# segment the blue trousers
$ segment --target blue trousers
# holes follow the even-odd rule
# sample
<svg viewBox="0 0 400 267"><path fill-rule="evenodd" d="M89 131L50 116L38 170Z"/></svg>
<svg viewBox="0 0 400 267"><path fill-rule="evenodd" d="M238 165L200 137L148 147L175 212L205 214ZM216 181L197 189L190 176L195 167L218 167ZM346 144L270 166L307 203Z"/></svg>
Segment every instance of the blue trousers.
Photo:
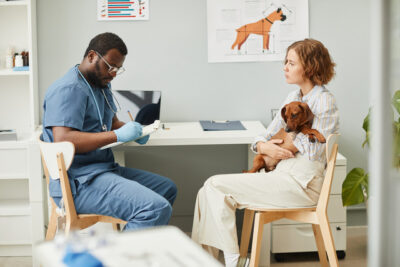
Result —
<svg viewBox="0 0 400 267"><path fill-rule="evenodd" d="M127 221L127 223L124 230L130 230L168 224L170 218L172 213L172 205L176 197L177 191L176 185L168 178L149 172L141 170L123 167L118 167L116 171L103 173L95 178L87 184L82 185L78 185L77 193L74 198L75 207L78 214L95 214L111 216ZM60 199L54 198L55 202L58 203Z"/></svg>

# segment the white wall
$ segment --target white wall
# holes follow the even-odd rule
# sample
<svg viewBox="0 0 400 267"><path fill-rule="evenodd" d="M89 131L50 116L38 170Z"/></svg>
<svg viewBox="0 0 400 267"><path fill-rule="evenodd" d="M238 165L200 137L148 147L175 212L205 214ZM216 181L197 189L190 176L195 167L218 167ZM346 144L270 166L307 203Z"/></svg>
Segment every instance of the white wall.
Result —
<svg viewBox="0 0 400 267"><path fill-rule="evenodd" d="M196 121L200 119L220 119L261 120L266 126L270 121L270 108L278 108L290 90L296 89L285 84L282 62L246 63L225 63L211 64L207 63L207 26L206 0L150 0L150 20L133 22L100 22L96 21L96 0L82 1L38 0L39 80L42 102L47 87L75 64L79 63L91 38L100 32L111 31L119 35L128 46L128 55L124 65L128 71L114 81L113 88L159 90L163 91L162 110L162 118L166 121ZM369 66L369 26L371 22L369 16L369 1L363 0L344 1L310 0L310 37L322 41L330 51L336 64L337 75L328 87L336 97L341 116L341 131L340 152L348 158L349 169L356 166L367 167L367 152L360 147L365 136L361 127L369 106L368 92ZM182 214L188 214L192 212L195 194L202 181L210 175L215 173L240 171L246 167L244 147L236 148L221 146L217 148L177 148L166 149L160 154L148 152L149 157L157 156L160 160L155 168L144 161L148 159L132 152L127 162L129 166L136 166L155 170L172 178L177 181L180 191L175 211ZM196 153L196 162L181 164L180 160L184 160L194 149ZM194 179L199 182L189 186L188 179ZM179 204L183 198L188 198L187 204Z"/></svg>

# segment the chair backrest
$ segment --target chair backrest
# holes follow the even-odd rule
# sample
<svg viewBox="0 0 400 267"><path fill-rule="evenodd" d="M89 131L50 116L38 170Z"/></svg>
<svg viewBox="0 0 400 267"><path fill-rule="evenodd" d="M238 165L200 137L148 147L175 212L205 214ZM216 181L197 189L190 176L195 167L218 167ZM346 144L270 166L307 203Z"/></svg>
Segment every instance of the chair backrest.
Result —
<svg viewBox="0 0 400 267"><path fill-rule="evenodd" d="M61 153L63 154L66 170L68 170L72 163L74 157L75 151L74 145L70 142L62 142L50 143L39 140L39 144L42 157L45 164L45 169L47 169L49 176L53 179L59 179L60 177L59 173L59 169L57 161L57 154Z"/></svg>
<svg viewBox="0 0 400 267"><path fill-rule="evenodd" d="M321 190L317 206L317 210L327 210L327 205L329 200L329 196L333 179L335 166L336 164L336 160L338 149L338 145L337 143L339 138L339 134L332 134L328 136L326 144L326 153L327 163L324 181Z"/></svg>
<svg viewBox="0 0 400 267"><path fill-rule="evenodd" d="M67 171L71 165L74 157L75 149L74 145L70 142L63 142L49 143L39 140L39 144L42 157L42 160L47 182L49 185L49 179L60 179L60 184L62 192L62 197L67 217L67 220L76 220L77 216L71 190L68 176ZM55 206L54 200L52 198L52 204Z"/></svg>

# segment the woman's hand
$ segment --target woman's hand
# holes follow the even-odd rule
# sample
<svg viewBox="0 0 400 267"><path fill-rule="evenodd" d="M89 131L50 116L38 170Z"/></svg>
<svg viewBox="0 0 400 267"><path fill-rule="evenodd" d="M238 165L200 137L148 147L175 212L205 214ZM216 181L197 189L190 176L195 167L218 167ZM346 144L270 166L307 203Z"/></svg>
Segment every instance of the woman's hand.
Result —
<svg viewBox="0 0 400 267"><path fill-rule="evenodd" d="M260 154L264 154L269 156L274 159L285 159L294 157L294 156L292 152L277 145L278 144L282 143L284 141L281 139L272 139L266 142L258 142L257 145L257 150Z"/></svg>

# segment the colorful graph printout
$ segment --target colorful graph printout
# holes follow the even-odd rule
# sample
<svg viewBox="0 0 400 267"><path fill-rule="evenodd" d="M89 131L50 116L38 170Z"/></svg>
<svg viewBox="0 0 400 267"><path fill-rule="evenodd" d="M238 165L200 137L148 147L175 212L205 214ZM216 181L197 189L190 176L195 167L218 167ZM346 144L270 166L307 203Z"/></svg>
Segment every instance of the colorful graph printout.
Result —
<svg viewBox="0 0 400 267"><path fill-rule="evenodd" d="M97 3L98 16L98 20L104 21L104 20L108 21L113 20L149 20L149 0L98 0Z"/></svg>

